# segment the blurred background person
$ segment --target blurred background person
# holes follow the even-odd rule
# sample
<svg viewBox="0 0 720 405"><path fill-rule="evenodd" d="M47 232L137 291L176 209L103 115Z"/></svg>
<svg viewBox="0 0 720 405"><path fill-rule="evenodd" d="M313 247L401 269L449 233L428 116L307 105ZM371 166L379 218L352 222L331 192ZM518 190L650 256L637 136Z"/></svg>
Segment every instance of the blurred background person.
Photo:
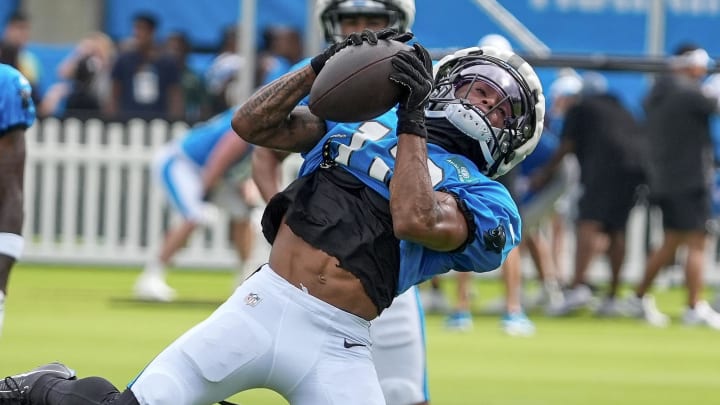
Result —
<svg viewBox="0 0 720 405"><path fill-rule="evenodd" d="M212 61L209 67L205 73L205 78L206 88L209 99L210 114L217 114L229 108L236 103L237 93L237 84L238 72L242 71L246 74L252 74L252 72L248 72L246 68L244 58L240 55L237 40L237 26L230 26L223 30L223 33L219 53Z"/></svg>
<svg viewBox="0 0 720 405"><path fill-rule="evenodd" d="M19 65L19 50L17 46L13 45L8 42L4 41L0 41L0 63L5 64L11 66L17 70Z"/></svg>
<svg viewBox="0 0 720 405"><path fill-rule="evenodd" d="M183 116L185 121L191 124L208 118L209 110L204 80L202 76L193 69L189 64L189 57L192 51L192 47L186 34L181 32L173 32L167 38L164 46L164 50L172 58L176 61L180 74L180 85L182 93L184 110Z"/></svg>
<svg viewBox="0 0 720 405"><path fill-rule="evenodd" d="M269 83L286 73L295 63L299 62L302 57L303 52L302 39L300 32L296 29L284 26L270 26L263 31L263 49L258 55L258 59L256 79L256 87Z"/></svg>
<svg viewBox="0 0 720 405"><path fill-rule="evenodd" d="M183 138L171 142L156 153L154 161L154 172L156 179L162 186L170 203L182 218L179 224L173 225L166 233L158 254L147 263L135 283L134 292L137 299L166 302L172 301L177 293L166 283L166 270L177 253L182 249L193 232L201 225L206 225L218 220L218 206L226 211L231 219L231 238L241 263L238 281L250 274L250 258L254 248L255 228L250 219L256 195L251 185L245 184L250 178L251 154L253 147L237 136L229 126L235 109L230 109L200 125L191 128Z"/></svg>
<svg viewBox="0 0 720 405"><path fill-rule="evenodd" d="M112 83L111 96L107 105L107 113L110 118L121 119L140 118L147 119L160 118L172 120L182 119L184 113L183 98L178 65L172 57L161 51L157 46L155 37L158 22L152 14L140 13L133 17L133 36L124 46L113 66L111 75Z"/></svg>
<svg viewBox="0 0 720 405"><path fill-rule="evenodd" d="M715 164L716 164L715 173L715 180L713 184L712 193L712 231L717 236L720 232L720 165L717 163L720 162L720 114L714 114L711 119L711 136L713 140ZM702 88L703 93L708 97L712 99L718 100L718 111L720 111L720 73L715 73L707 77L703 83ZM720 311L720 286L715 286L716 291L712 306L716 311ZM716 263L718 251L716 249L714 258Z"/></svg>
<svg viewBox="0 0 720 405"><path fill-rule="evenodd" d="M534 151L520 165L520 170L515 183L516 191L519 197L518 204L523 221L523 238L520 247L531 256L537 275L539 287L534 295L528 294L527 288L523 289L522 303L526 310L542 307L546 314L552 314L564 307L564 298L561 287L561 276L545 231L550 228L557 215L556 206L559 200L573 187L576 177L573 171L577 167L572 159L566 158L555 168L549 180L539 189L530 189L530 179L548 163L558 148L558 138L545 129Z"/></svg>
<svg viewBox="0 0 720 405"><path fill-rule="evenodd" d="M41 116L84 117L99 117L101 112L105 110L111 91L110 73L116 56L116 50L114 42L105 34L101 32L92 32L81 40L71 53L63 59L58 67L57 72L60 81L49 87L38 109Z"/></svg>
<svg viewBox="0 0 720 405"><path fill-rule="evenodd" d="M652 296L648 293L659 270L673 260L679 247L685 247L686 255L684 267L687 292L686 308L681 320L687 325L704 325L720 330L720 314L714 311L703 298L703 278L707 240L707 227L710 216L711 190L714 179L714 154L710 130L710 117L718 111L718 99L706 96L702 91L701 83L713 62L705 50L693 44L680 45L669 60L670 72L656 78L644 102L649 157L648 162L648 176L651 200L662 211L663 235L662 245L652 252L647 261L642 279L626 302L627 309L631 315L641 318L651 325L661 327L669 325L670 318L658 310Z"/></svg>
<svg viewBox="0 0 720 405"><path fill-rule="evenodd" d="M6 23L3 35L2 40L13 46L17 47L18 53L18 57L17 68L28 81L33 89L33 100L37 105L41 99L41 95L39 91L39 85L42 78L43 71L42 66L37 56L32 51L27 48L31 35L31 19L28 15L20 11L16 11L10 15Z"/></svg>
<svg viewBox="0 0 720 405"><path fill-rule="evenodd" d="M566 314L592 303L593 293L587 282L587 272L597 254L604 251L608 255L610 267L610 283L607 291L596 310L596 314L602 316L617 316L622 314L616 298L621 279L621 271L624 264L626 243L625 230L629 214L635 203L637 188L644 180L642 155L643 151L639 126L631 112L624 106L618 97L608 91L606 78L597 72L587 72L582 77L581 98L567 111L562 128L559 148L547 164L533 178L533 187L544 185L568 154L574 154L580 166L580 183L581 191L575 228L575 269L572 281L565 295L565 306L554 315Z"/></svg>
<svg viewBox="0 0 720 405"><path fill-rule="evenodd" d="M568 180L569 184L567 189L554 205L555 211L552 215L549 240L554 263L557 267L555 272L562 285L570 272L568 260L572 255L568 255L569 247L567 241L569 229L573 228L577 213L577 202L580 193L579 176L580 167L574 154L569 154L564 160L563 165L567 165L567 172L572 176ZM546 117L543 135L554 138L554 143L559 146L560 136L567 111L579 101L582 84L581 76L574 69L564 68L558 71L555 80L548 86L548 110Z"/></svg>

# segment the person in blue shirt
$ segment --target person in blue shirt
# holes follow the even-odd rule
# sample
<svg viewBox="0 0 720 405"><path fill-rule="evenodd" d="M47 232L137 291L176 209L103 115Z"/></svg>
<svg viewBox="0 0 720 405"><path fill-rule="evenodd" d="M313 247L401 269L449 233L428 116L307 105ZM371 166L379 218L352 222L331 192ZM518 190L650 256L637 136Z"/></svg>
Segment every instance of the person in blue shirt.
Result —
<svg viewBox="0 0 720 405"><path fill-rule="evenodd" d="M153 166L156 179L163 189L170 203L180 215L181 221L168 230L157 255L149 260L134 286L134 294L138 299L165 302L174 300L176 293L166 282L166 270L174 257L185 245L189 238L198 226L211 224L218 218L218 206L230 215L232 226L232 240L242 264L239 279L248 273L256 232L250 220L253 204L245 183L250 180L250 170L252 146L235 135L230 126L234 109L229 109L207 121L193 127L179 140L172 141L156 152Z"/></svg>
<svg viewBox="0 0 720 405"><path fill-rule="evenodd" d="M35 119L35 108L31 94L31 86L27 79L16 69L6 64L0 64L0 174L0 233L0 335L3 327L5 298L7 293L9 276L11 269L22 253L24 242L22 235L23 217L23 186L25 159L25 132L33 123Z"/></svg>
<svg viewBox="0 0 720 405"><path fill-rule="evenodd" d="M269 261L242 284L210 317L184 334L150 362L122 394L104 379L94 377L75 380L74 372L59 364L44 365L34 372L15 375L0 382L0 398L12 398L32 404L210 404L250 388L265 387L276 391L294 405L377 405L386 404L372 359L370 323L390 305L395 297L412 286L450 269L480 272L496 269L520 242L521 218L507 190L493 179L507 172L533 150L542 131L544 104L540 82L531 66L514 53L474 47L461 50L440 60L433 70L428 52L418 43L392 57L393 72L387 77L402 90L399 106L376 118L360 123L329 123L297 104L306 96L326 61L342 48L390 38L405 42L413 36L389 31L354 33L345 41L332 45L305 66L256 91L234 114L232 128L249 143L304 154L300 177L271 199L263 215L263 233L272 245Z"/></svg>

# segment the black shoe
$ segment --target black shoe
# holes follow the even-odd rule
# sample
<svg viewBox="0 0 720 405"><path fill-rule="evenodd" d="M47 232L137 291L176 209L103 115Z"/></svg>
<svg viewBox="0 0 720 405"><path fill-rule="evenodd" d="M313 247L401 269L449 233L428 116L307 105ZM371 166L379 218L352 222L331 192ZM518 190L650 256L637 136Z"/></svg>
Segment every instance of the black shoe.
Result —
<svg viewBox="0 0 720 405"><path fill-rule="evenodd" d="M69 380L75 379L75 371L60 363L55 362L38 367L30 371L24 373L6 377L0 381L0 405L21 405L30 404L29 399L29 392L40 377L47 375L52 375L58 378Z"/></svg>

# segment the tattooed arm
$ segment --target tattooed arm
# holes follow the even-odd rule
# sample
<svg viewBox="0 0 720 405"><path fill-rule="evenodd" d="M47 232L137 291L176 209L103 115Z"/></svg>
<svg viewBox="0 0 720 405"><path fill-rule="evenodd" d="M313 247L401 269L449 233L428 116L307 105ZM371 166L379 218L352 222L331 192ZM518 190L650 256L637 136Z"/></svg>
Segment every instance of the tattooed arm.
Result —
<svg viewBox="0 0 720 405"><path fill-rule="evenodd" d="M235 113L232 122L232 127L239 136L248 142L259 146L291 152L304 152L312 148L315 144L326 132L325 122L320 118L312 114L307 107L296 106L309 92L316 75L310 65L287 74L256 91Z"/></svg>

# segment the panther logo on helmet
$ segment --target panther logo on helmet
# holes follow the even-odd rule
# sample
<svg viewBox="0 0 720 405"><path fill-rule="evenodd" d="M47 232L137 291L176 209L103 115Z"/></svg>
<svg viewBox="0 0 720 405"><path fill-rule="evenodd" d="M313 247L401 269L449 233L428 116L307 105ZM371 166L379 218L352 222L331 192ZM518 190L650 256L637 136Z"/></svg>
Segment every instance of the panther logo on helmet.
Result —
<svg viewBox="0 0 720 405"><path fill-rule="evenodd" d="M464 134L478 142L484 159L479 168L482 173L491 178L496 178L506 173L521 161L534 150L542 133L545 108L545 102L540 81L532 67L522 58L509 50L490 47L474 47L460 50L443 58L434 66L435 88L431 94L426 114L427 118L445 118ZM462 84L483 82L500 93L503 100L497 104L509 102L509 116L505 118L501 128L492 124L486 113L455 92Z"/></svg>
<svg viewBox="0 0 720 405"><path fill-rule="evenodd" d="M415 4L414 0L318 0L315 7L318 18L322 22L324 35L328 42L339 42L345 38L341 31L340 24L340 19L347 16L366 15L380 15L388 18L388 27L396 30L399 32L406 32L411 28L415 15Z"/></svg>

